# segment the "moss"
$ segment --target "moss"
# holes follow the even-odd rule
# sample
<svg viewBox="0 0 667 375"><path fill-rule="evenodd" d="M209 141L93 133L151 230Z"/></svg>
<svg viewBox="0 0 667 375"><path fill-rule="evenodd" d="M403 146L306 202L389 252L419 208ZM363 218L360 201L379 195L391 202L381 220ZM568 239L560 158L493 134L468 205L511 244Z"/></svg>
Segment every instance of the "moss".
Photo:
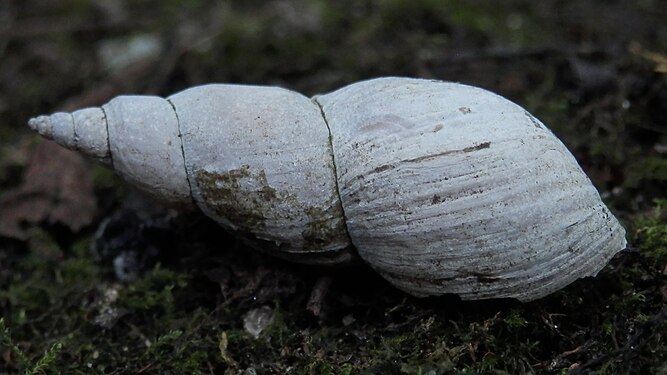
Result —
<svg viewBox="0 0 667 375"><path fill-rule="evenodd" d="M644 216L640 216L633 224L634 234L637 246L639 246L642 256L649 262L648 266L654 269L658 269L662 266L667 266L667 199L656 199L654 207L651 212Z"/></svg>
<svg viewBox="0 0 667 375"><path fill-rule="evenodd" d="M443 374L452 372L539 373L545 372L564 373L572 366L585 367L590 359L604 359L590 367L601 373L629 371L628 363L641 363L637 368L650 374L659 370L667 357L667 348L664 344L665 321L658 318L663 304L658 291L665 280L661 273L667 260L666 202L658 201L653 211L632 219L630 228L636 250L619 257L595 279L580 280L572 286L545 299L524 305L506 301L462 302L450 297L421 300L407 297L380 280L361 276L364 272L344 273L347 279L329 293L322 319L310 318L304 308L309 285L299 284L276 300L282 285L295 282L280 270L290 265L271 262L272 277L243 292L257 267L268 267L230 253L194 253L188 262L157 266L132 283L109 284L109 270L100 269L84 241L58 252L49 249L48 236L15 264L16 274L0 296L0 305L5 306L2 348L10 351L12 360L2 365L5 370L44 373L105 373L115 371L159 373L164 372L193 373L253 368L259 373L281 373L292 367L302 374L331 373ZM242 328L242 316L253 307L273 305L274 322L255 340ZM217 288L201 276L217 255L239 280L223 282ZM106 289L117 289L118 297L108 305L122 312L115 322L105 328L97 325L94 318L101 313ZM239 296L215 301L218 288ZM307 269L292 268L299 278L310 279ZM42 333L37 341L34 332Z"/></svg>
<svg viewBox="0 0 667 375"><path fill-rule="evenodd" d="M55 342L51 347L46 350L41 358L36 359L34 363L30 363L23 351L13 340L9 329L5 326L4 319L0 318L0 337L2 345L10 351L5 353L11 358L16 358L17 367L24 369L23 373L27 375L32 375L50 373L57 373L58 369L56 366L57 358L59 353L63 348L63 342Z"/></svg>
<svg viewBox="0 0 667 375"><path fill-rule="evenodd" d="M660 183L667 184L667 158L658 156L649 156L636 161L629 166L626 178L625 186L629 188L637 188L641 184Z"/></svg>

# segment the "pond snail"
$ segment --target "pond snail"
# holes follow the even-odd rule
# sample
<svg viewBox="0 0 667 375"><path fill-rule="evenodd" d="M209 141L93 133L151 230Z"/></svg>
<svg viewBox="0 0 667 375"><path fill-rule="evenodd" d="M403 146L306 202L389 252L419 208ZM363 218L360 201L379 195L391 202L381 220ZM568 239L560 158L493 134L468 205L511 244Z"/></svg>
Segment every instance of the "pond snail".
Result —
<svg viewBox="0 0 667 375"><path fill-rule="evenodd" d="M178 207L196 206L208 216L261 250L302 263L331 264L347 262L356 254L395 286L417 297L455 293L463 299L514 298L524 301L537 299L566 286L578 278L597 275L614 254L626 247L625 232L569 151L544 124L516 104L483 89L460 84L431 80L392 77L362 81L312 99L283 88L222 84L199 85L165 98L150 96L120 96L102 106L30 119L29 126L45 137L106 163L127 181L159 201Z"/></svg>

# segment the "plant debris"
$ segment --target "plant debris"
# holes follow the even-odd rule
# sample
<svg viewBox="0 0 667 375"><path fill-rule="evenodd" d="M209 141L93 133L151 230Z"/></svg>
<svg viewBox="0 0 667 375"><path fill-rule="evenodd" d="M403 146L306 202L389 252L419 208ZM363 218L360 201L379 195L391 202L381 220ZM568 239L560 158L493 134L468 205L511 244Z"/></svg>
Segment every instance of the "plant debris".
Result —
<svg viewBox="0 0 667 375"><path fill-rule="evenodd" d="M97 210L97 203L93 188L93 181L88 164L76 153L66 150L50 141L35 143L30 149L28 162L20 185L4 193L0 200L0 236L24 240L27 236L23 225L46 223L50 225L63 225L73 232L77 232L94 221Z"/></svg>

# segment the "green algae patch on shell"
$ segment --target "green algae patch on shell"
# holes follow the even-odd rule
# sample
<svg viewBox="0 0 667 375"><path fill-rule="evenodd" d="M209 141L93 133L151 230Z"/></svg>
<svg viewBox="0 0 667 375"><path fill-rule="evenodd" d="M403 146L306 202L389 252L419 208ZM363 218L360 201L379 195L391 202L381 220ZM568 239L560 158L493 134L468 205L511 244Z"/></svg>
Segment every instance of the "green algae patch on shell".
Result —
<svg viewBox="0 0 667 375"><path fill-rule="evenodd" d="M342 208L338 206L332 206L327 210L317 207L310 207L305 210L305 212L308 218L308 226L302 233L304 240L308 243L310 243L313 248L324 245L333 238L335 238L340 232L345 231L345 225L343 219L337 220L332 223L329 219L331 216L336 217L342 217Z"/></svg>
<svg viewBox="0 0 667 375"><path fill-rule="evenodd" d="M229 221L228 225L234 229L241 228L248 230L253 228L264 227L266 215L271 214L272 205L278 199L275 189L268 186L264 171L255 176L251 176L249 166L245 165L240 168L224 173L217 173L201 170L197 172L196 181L200 187L205 201L220 217L225 218ZM245 190L241 189L242 180L253 179L261 187L254 191Z"/></svg>
<svg viewBox="0 0 667 375"><path fill-rule="evenodd" d="M288 259L309 263L337 263L350 258L349 249L331 254L322 254L321 250L337 240L345 230L344 222L342 218L342 209L338 206L332 206L327 209L320 207L308 206L298 201L296 196L287 191L278 191L269 185L265 171L261 170L254 173L248 165L243 165L239 168L224 172L213 172L204 169L197 171L195 181L208 208L212 210L224 225L240 234L245 242L263 251ZM281 230L275 226L302 221L301 237L289 238L284 235L290 231Z"/></svg>

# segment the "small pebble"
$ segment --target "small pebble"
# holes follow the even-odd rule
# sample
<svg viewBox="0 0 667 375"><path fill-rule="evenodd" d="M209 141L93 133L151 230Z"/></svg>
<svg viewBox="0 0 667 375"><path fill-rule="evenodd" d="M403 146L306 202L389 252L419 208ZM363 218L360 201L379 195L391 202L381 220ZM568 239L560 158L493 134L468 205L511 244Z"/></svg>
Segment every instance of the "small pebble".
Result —
<svg viewBox="0 0 667 375"><path fill-rule="evenodd" d="M262 331L266 328L272 323L273 319L273 312L271 308L267 306L262 306L262 307L248 311L243 317L244 329L251 335L255 338L258 338Z"/></svg>

